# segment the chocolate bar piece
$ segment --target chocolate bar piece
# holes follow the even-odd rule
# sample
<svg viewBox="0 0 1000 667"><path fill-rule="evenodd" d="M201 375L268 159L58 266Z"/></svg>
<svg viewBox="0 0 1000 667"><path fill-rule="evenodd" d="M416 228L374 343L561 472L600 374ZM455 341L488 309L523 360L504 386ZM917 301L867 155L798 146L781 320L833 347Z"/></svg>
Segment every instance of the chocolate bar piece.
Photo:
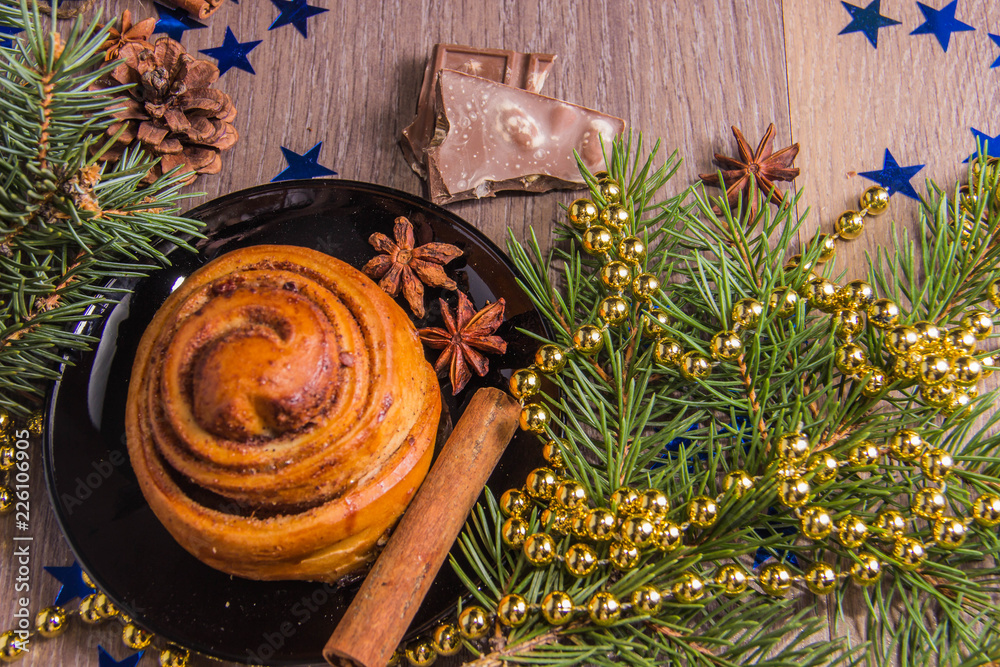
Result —
<svg viewBox="0 0 1000 667"><path fill-rule="evenodd" d="M403 130L400 144L406 158L415 172L425 179L424 151L431 142L435 129L436 107L435 83L438 72L444 69L455 70L534 92L540 91L556 57L551 54L527 54L509 50L489 49L449 44L437 44L425 71L417 107L417 115L412 124Z"/></svg>
<svg viewBox="0 0 1000 667"><path fill-rule="evenodd" d="M604 169L603 146L609 146L613 137L621 133L625 124L621 119L579 106L459 72L442 70L438 78L438 127L447 129L443 139L426 149L430 198L439 204L465 199L492 196L496 191L513 189L534 192L581 187L583 183L574 155L575 150L591 172Z"/></svg>

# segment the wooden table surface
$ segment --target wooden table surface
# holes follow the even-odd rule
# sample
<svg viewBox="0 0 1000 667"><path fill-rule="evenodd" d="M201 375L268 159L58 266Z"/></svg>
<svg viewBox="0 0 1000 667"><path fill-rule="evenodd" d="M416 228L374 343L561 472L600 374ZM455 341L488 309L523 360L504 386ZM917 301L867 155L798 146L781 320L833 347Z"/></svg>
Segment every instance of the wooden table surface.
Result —
<svg viewBox="0 0 1000 667"><path fill-rule="evenodd" d="M372 182L422 195L425 186L409 168L396 144L401 130L412 120L424 66L434 43L443 42L559 54L543 93L619 116L650 139L660 137L667 152L677 149L685 161L669 190L675 193L695 180L699 172L714 171L712 153L737 154L729 126L738 125L754 145L772 121L777 127L775 148L798 142L800 175L793 187L803 192L799 214L809 210L803 242L818 229L829 231L841 210L856 208L858 195L871 183L857 173L881 169L887 148L901 166L926 165L911 182L920 193L927 177L951 188L968 169L961 161L974 150L973 127L990 136L1000 135L1000 69L989 68L1000 52L988 33L1000 33L1000 12L989 12L991 0L959 0L957 18L976 30L954 33L946 52L932 35L910 35L924 20L913 0L882 0L881 13L901 23L879 30L876 50L860 32L837 35L852 19L838 0L534 0L310 1L330 11L309 19L307 39L290 26L267 31L279 10L266 0L226 1L203 29L186 32L181 40L191 52L220 45L228 25L239 41L263 40L248 56L257 74L231 69L217 84L236 102L239 142L223 156L223 173L200 178L192 189L206 192L190 204L269 181L286 166L280 147L303 153L321 141L320 163L347 179ZM448 206L500 244L510 229L522 239L531 227L546 241L561 204L575 197L571 192L505 196ZM59 585L42 567L68 565L74 560L55 522L42 482L40 458L36 456L32 510L34 541L30 572L33 611L53 600ZM97 666L97 644L104 644L119 660L128 654L113 624L95 629L75 625L63 638L35 643L21 665ZM890 221L917 232L916 202L897 193L888 214L877 219L859 240L841 246L837 261L853 277L864 273L864 252L890 239ZM7 592L0 607L0 628L13 626L13 522L0 522L0 590ZM150 0L99 0L94 8L113 16L128 7L137 19L156 15ZM835 631L857 636L849 608ZM145 656L139 666L155 664L155 656Z"/></svg>

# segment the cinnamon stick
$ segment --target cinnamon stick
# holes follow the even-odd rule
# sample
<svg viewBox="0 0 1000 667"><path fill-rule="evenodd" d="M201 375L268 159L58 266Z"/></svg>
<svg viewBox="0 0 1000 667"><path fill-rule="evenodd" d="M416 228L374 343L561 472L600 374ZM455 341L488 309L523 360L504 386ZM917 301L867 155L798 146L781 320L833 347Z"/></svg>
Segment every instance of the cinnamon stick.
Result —
<svg viewBox="0 0 1000 667"><path fill-rule="evenodd" d="M222 5L223 0L163 0L164 3L184 10L192 17L198 19L206 19Z"/></svg>
<svg viewBox="0 0 1000 667"><path fill-rule="evenodd" d="M488 478L516 429L520 407L510 396L495 388L483 388L474 395L407 510L324 649L324 658L335 667L384 667L404 635Z"/></svg>

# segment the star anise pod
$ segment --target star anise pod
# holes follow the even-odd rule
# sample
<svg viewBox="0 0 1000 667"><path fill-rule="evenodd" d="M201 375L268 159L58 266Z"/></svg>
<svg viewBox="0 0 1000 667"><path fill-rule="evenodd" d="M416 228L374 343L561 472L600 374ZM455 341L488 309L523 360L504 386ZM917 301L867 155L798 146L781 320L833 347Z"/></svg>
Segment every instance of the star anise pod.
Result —
<svg viewBox="0 0 1000 667"><path fill-rule="evenodd" d="M425 316L424 297L424 285L442 288L453 291L457 289L456 283L445 275L443 266L463 254L462 250L453 245L438 242L426 243L416 248L412 223L405 217L395 218L394 231L395 243L382 233L373 233L368 242L380 253L363 267L363 272L374 280L379 280L380 287L390 295L396 297L402 292L415 316L420 319Z"/></svg>
<svg viewBox="0 0 1000 667"><path fill-rule="evenodd" d="M500 336L492 335L503 322L505 301L501 298L477 312L469 298L463 292L458 292L458 304L454 315L445 300L439 300L446 329L431 327L418 330L419 338L431 348L444 350L435 363L435 369L440 373L447 365L453 395L461 391L472 377L470 366L481 378L488 370L488 360L480 351L495 354L504 354L507 344Z"/></svg>
<svg viewBox="0 0 1000 667"><path fill-rule="evenodd" d="M768 128L757 149L753 152L740 130L733 126L732 131L737 141L740 159L736 159L715 153L715 160L721 168L723 183L720 185L718 173L700 174L700 178L707 185L725 187L727 198L731 207L735 206L742 191L744 203L749 206L749 221L755 220L758 201L756 196L750 197L753 188L768 195L772 203L781 206L785 195L776 190L775 181L791 181L799 175L800 170L791 166L800 148L797 143L773 153L772 144L775 127L772 122Z"/></svg>
<svg viewBox="0 0 1000 667"><path fill-rule="evenodd" d="M153 16L133 25L130 11L126 8L117 24L109 28L107 38L101 47L105 52L105 60L110 61L118 58L121 48L130 43L146 43L153 32L157 21Z"/></svg>

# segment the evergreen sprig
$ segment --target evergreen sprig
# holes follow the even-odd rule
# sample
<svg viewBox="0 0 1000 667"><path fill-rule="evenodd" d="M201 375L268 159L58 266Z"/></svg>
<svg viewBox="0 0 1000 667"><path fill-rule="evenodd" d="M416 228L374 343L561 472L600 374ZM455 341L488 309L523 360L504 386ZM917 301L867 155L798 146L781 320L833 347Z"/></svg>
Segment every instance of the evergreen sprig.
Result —
<svg viewBox="0 0 1000 667"><path fill-rule="evenodd" d="M820 250L818 240L805 245L800 260L789 264L786 255L803 231L794 203L772 210L763 196L753 226L723 198L712 201L700 187L654 202L679 165L674 155L655 168L656 148L643 160L640 136L615 142L607 158L607 173L624 186L626 206L634 210L634 230L649 250L639 270L657 274L663 286L651 304L668 312L671 322L664 330L644 317L637 299L625 325L605 329L603 347L596 356L570 354L564 371L551 377L558 391L544 397L554 416L543 439L560 439L566 478L583 485L592 506L609 507L611 494L621 486L663 490L671 501L670 521L686 522L686 505L695 495L717 496L728 471L745 470L758 481L743 496L726 491L715 526L686 533L685 546L669 553L644 551L639 567L623 573L603 566L590 576L573 578L558 561L547 567L532 567L521 552L504 546L500 535L504 517L492 496L476 510L460 542L468 566L453 564L469 587L473 603L495 609L503 594L518 593L535 605L551 590L567 591L579 605L601 589L627 602L629 593L645 583L667 590L686 571L709 579L720 564L739 563L752 572L753 561L774 557L798 573L814 561L829 561L845 572L858 556L832 538L813 542L800 538L797 516L778 502L779 466L774 444L781 433L807 432L814 450L846 462L851 448L867 440L884 442L901 427L918 430L930 445L950 452L958 462L947 487L949 513L968 519L972 497L1000 488L996 391L988 392L951 414L926 402L914 382L896 381L873 396L861 391L868 377L853 380L837 370L830 315L802 303L786 319L767 306L758 328L744 332L745 353L735 362L722 362L706 380L691 381L655 360L647 330L679 340L685 349L706 353L713 333L734 328L729 316L735 302L748 296L767 304L771 294L804 293ZM881 582L868 588L844 581L826 603L806 592L803 600L775 598L754 590L732 600L714 591L693 605L668 599L655 617L624 614L612 627L593 626L583 613L567 626L549 627L537 612L520 628L497 627L488 647L469 643L481 665L515 662L544 664L729 665L913 664L974 665L997 659L1000 646L998 532L971 523L967 542L956 551L929 545L926 563L911 573L895 567L891 544L873 537L865 547L887 566ZM894 233L893 245L869 258L868 280L882 296L894 299L904 311L903 324L927 319L949 328L983 300L1000 263L1000 206L989 203L999 175L985 171L953 199L932 183L920 213L917 239ZM597 305L606 294L596 276L604 260L582 250L579 232L567 225L557 230L555 247L545 255L533 235L526 248L511 236L507 249L523 278L522 286L555 333L552 344L571 348L573 331L583 324L598 324ZM911 496L930 483L919 467L884 458L876 466L842 468L833 480L822 482L810 472L811 504L823 506L837 519L852 513L873 527L878 511L894 508L909 517ZM830 637L827 604L841 621L851 595L866 609L863 638ZM890 364L881 333L869 327L859 339L875 363ZM529 533L544 531L539 504L526 516ZM930 522L916 520L913 536L932 544ZM604 205L596 178L580 165L595 202ZM561 554L580 538L551 532ZM823 268L827 278L835 279L832 262Z"/></svg>
<svg viewBox="0 0 1000 667"><path fill-rule="evenodd" d="M98 307L116 295L108 285L112 279L143 276L166 261L165 244L191 249L186 240L197 234L200 222L176 216L183 176L171 173L148 185L141 184L153 163L139 150L128 151L116 164L101 163L98 158L112 143L104 135L114 121L112 98L123 89L92 90L97 81L117 63L105 63L101 48L110 28L99 25L99 15L87 24L79 16L65 39L39 15L37 3L15 5L9 0L0 0L0 22L24 31L9 49L0 50L0 300L0 407L22 416L35 406L50 380L57 380L64 353L86 349L96 340L78 324L99 316Z"/></svg>

